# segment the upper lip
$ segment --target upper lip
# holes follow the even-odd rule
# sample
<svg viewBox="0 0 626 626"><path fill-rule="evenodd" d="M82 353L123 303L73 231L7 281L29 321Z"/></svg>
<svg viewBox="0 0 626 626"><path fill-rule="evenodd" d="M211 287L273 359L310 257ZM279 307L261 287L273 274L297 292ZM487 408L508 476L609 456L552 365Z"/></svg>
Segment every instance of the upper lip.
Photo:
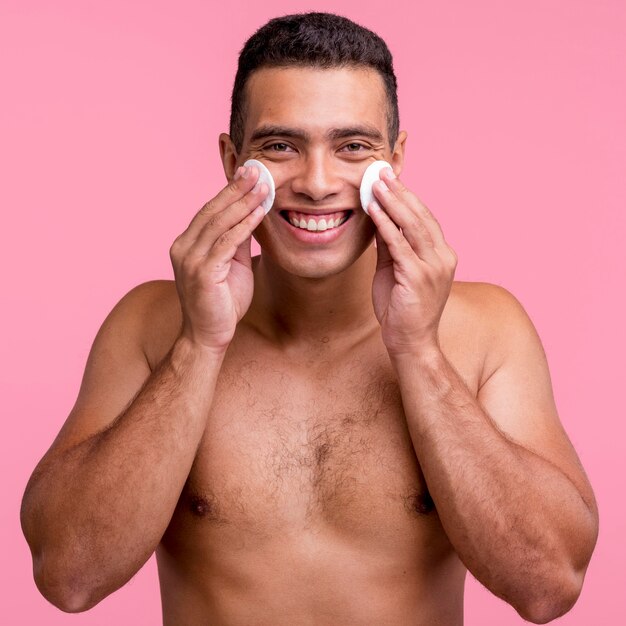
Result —
<svg viewBox="0 0 626 626"><path fill-rule="evenodd" d="M310 215L317 215L321 216L341 212L349 212L354 210L352 206L348 208L336 208L321 210L316 210L296 208L283 208L279 209L279 212L286 212L290 211Z"/></svg>

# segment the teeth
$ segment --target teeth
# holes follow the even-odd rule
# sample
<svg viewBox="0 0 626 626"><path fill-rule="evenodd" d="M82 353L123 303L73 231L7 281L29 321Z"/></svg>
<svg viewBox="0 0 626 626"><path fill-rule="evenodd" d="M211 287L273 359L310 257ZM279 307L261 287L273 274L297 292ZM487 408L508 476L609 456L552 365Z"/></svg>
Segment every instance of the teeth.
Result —
<svg viewBox="0 0 626 626"><path fill-rule="evenodd" d="M303 217L299 220L294 217L290 218L290 222L293 226L313 232L322 231L338 227L346 221L347 216L338 219L335 221L332 217L327 221L324 217L317 222L311 218L307 222Z"/></svg>

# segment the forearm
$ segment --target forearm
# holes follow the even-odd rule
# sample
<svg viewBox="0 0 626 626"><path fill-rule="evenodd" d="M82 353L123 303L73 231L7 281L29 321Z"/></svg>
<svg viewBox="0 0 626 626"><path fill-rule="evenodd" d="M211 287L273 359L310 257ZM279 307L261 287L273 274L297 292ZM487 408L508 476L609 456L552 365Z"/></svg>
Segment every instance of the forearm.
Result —
<svg viewBox="0 0 626 626"><path fill-rule="evenodd" d="M148 379L131 404L107 429L48 462L36 471L24 502L30 532L26 535L35 557L35 576L43 587L57 586L64 588L50 593L104 597L125 583L151 555L167 527L191 467L204 430L222 360L221 355L194 350L185 340L178 340Z"/></svg>
<svg viewBox="0 0 626 626"><path fill-rule="evenodd" d="M555 466L505 437L483 410L452 366L439 351L432 351L423 357L404 357L395 361L407 421L413 444L445 531L461 559L478 580L517 609L540 604L545 597L567 597L579 572L586 566L590 555L587 542L579 539L593 533L593 523L590 511L572 482Z"/></svg>

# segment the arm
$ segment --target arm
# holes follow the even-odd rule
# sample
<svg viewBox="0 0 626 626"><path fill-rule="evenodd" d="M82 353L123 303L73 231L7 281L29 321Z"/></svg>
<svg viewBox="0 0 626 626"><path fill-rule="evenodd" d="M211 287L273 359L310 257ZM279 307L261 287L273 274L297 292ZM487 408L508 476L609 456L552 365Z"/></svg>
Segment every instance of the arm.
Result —
<svg viewBox="0 0 626 626"><path fill-rule="evenodd" d="M579 596L583 580L597 537L598 515L593 493L575 452L561 426L554 405L545 355L534 327L517 301L507 291L485 284L480 295L496 300L498 312L484 317L496 328L485 379L476 399L438 348L394 359L411 438L443 526L458 555L475 577L495 594L513 605L523 618L542 623L567 613Z"/></svg>
<svg viewBox="0 0 626 626"><path fill-rule="evenodd" d="M473 302L470 309L494 328L487 349L486 374L475 399L439 348L439 324L452 284L458 258L445 240L436 218L388 169L381 170L381 182L372 187L381 208L372 203L369 212L377 228L378 262L373 284L373 301L383 338L398 377L411 438L443 526L459 556L476 577L494 593L511 603L523 617L542 624L568 611L576 600L598 533L598 514L591 487L556 414L546 359L537 334L521 306L506 290L488 285L482 286L479 299L494 303L486 307Z"/></svg>
<svg viewBox="0 0 626 626"><path fill-rule="evenodd" d="M167 527L190 469L204 428L222 358L219 353L200 350L183 337L177 339L172 348L151 375L137 336L140 314L148 308L140 304L149 288L144 285L129 293L113 310L98 333L90 353L77 402L54 444L38 465L27 485L22 504L21 516L24 533L32 551L35 581L42 594L56 606L70 612L85 610L127 582L149 558ZM136 397L111 423L105 423L107 417L116 415L129 396Z"/></svg>
<svg viewBox="0 0 626 626"><path fill-rule="evenodd" d="M253 288L250 248L251 233L265 215L261 202L269 191L265 183L254 189L259 170L240 168L227 187L204 206L170 248L182 316L181 330L170 351L151 375L144 353L145 321L162 303L145 284L125 296L108 316L94 341L76 404L57 438L31 476L22 500L21 525L33 555L35 581L43 594L60 609L75 612L88 609L129 580L154 551L168 525L193 462L205 426L222 360L238 323L250 305Z"/></svg>

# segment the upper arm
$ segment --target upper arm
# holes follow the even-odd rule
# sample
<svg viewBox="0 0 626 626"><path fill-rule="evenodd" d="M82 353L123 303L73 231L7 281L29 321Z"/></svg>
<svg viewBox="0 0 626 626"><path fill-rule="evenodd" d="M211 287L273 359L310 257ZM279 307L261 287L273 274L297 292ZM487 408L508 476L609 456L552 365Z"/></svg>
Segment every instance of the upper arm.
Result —
<svg viewBox="0 0 626 626"><path fill-rule="evenodd" d="M572 482L589 508L597 515L594 495L577 454L560 421L554 399L547 359L541 341L533 324L523 307L515 297L501 286L483 284L481 288L487 314L485 318L490 325L490 338L483 379L478 392L478 401L503 434L515 443L534 453L559 468Z"/></svg>
<svg viewBox="0 0 626 626"><path fill-rule="evenodd" d="M98 433L106 430L133 400L151 373L150 367L145 355L143 343L150 304L153 300L158 281L151 281L137 286L127 293L112 309L102 324L93 342L88 358L76 402L46 456L68 449Z"/></svg>

